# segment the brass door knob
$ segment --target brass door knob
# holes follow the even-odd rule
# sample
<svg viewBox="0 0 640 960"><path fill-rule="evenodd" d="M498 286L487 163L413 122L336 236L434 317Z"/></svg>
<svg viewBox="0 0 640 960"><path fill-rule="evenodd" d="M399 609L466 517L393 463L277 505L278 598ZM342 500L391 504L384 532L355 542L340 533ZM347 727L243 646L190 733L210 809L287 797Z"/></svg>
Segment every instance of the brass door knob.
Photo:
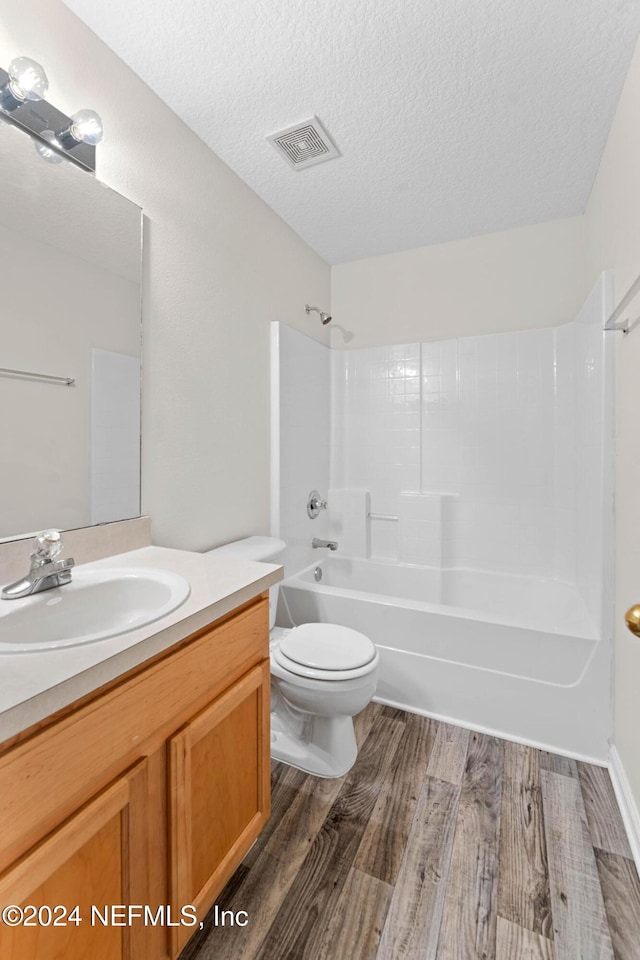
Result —
<svg viewBox="0 0 640 960"><path fill-rule="evenodd" d="M628 629L636 636L640 636L640 604L636 604L628 609L625 615L625 621Z"/></svg>

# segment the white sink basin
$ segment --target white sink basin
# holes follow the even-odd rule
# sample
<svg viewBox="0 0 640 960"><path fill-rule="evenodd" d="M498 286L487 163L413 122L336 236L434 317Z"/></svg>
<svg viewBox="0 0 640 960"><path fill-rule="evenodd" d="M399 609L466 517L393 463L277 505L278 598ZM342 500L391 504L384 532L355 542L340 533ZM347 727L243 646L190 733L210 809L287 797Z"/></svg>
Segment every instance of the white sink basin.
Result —
<svg viewBox="0 0 640 960"><path fill-rule="evenodd" d="M0 600L0 654L42 651L85 644L115 636L160 619L181 605L191 593L189 583L179 575L161 570L131 568L88 570L75 568L70 584L17 600Z"/></svg>

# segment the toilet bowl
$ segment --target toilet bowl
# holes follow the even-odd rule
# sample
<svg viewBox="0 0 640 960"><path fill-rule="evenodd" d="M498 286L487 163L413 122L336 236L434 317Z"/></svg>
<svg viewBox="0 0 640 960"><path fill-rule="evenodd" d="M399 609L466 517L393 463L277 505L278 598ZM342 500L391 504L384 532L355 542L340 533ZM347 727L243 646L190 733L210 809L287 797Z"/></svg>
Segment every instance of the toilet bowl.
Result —
<svg viewBox="0 0 640 960"><path fill-rule="evenodd" d="M372 640L357 631L334 624L308 623L288 629L275 626L277 589L270 589L271 742L272 757L304 771L322 777L338 777L347 772L356 760L358 752L352 717L366 707L374 695L377 682L379 655ZM216 555L224 554L266 562L277 562L285 546L284 541L266 537L250 537L209 552Z"/></svg>
<svg viewBox="0 0 640 960"><path fill-rule="evenodd" d="M356 760L358 751L352 718L370 702L376 690L379 655L372 641L361 633L335 624L309 623L291 629L272 642L270 651L272 686L272 757L319 776L336 777L345 774ZM343 654L342 658L336 655L337 647Z"/></svg>

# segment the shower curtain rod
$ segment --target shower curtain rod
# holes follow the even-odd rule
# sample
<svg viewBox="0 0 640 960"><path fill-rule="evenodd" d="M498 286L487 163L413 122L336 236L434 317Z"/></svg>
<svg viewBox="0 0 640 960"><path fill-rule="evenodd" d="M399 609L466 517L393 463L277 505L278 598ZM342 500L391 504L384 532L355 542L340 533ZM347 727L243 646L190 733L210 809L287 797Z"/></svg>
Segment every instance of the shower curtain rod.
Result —
<svg viewBox="0 0 640 960"><path fill-rule="evenodd" d="M640 276L638 276L618 305L614 310L604 325L604 331L620 331L627 335L631 326L627 317L620 324L616 323L629 304L636 296L640 291Z"/></svg>

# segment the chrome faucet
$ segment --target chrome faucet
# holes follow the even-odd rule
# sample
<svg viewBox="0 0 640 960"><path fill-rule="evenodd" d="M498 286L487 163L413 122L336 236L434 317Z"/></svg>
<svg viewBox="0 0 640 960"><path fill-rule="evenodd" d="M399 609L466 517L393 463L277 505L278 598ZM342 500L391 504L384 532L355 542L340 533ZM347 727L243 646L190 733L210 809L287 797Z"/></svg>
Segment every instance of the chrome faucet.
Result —
<svg viewBox="0 0 640 960"><path fill-rule="evenodd" d="M307 513L310 519L315 519L321 510L326 510L328 506L327 500L322 499L318 491L314 489L309 494L307 502Z"/></svg>
<svg viewBox="0 0 640 960"><path fill-rule="evenodd" d="M337 550L338 546L338 541L333 541L325 540L317 538L312 538L312 548L327 548L332 551Z"/></svg>
<svg viewBox="0 0 640 960"><path fill-rule="evenodd" d="M31 565L27 575L12 583L5 586L0 593L1 599L8 600L21 598L56 587L68 584L71 580L71 570L76 562L71 558L56 562L55 557L63 550L62 536L57 530L49 530L41 533L34 540L34 551L31 555Z"/></svg>

